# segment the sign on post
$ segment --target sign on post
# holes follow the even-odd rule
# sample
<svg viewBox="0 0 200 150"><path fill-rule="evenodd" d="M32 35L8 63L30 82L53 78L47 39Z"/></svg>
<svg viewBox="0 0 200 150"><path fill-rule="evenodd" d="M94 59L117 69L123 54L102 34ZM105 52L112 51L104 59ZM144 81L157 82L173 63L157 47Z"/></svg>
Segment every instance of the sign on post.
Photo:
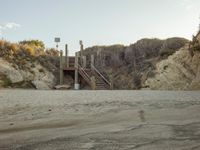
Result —
<svg viewBox="0 0 200 150"><path fill-rule="evenodd" d="M60 42L60 38L58 37L56 37L55 40L56 43L59 43Z"/></svg>
<svg viewBox="0 0 200 150"><path fill-rule="evenodd" d="M56 47L58 50L58 43L60 42L60 38L58 37L57 36L54 40L56 43Z"/></svg>

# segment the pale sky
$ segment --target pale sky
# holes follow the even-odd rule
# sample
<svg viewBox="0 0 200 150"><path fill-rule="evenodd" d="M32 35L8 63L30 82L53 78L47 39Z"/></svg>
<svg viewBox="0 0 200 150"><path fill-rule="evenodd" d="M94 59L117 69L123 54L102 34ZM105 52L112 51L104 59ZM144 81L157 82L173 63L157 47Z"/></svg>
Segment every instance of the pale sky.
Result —
<svg viewBox="0 0 200 150"><path fill-rule="evenodd" d="M184 37L190 39L197 32L200 21L200 0L0 0L0 37L10 41L16 42L21 40L38 39L44 41L47 47L55 47L54 37L60 37L61 39L60 48L63 49L66 42L69 46L71 56L75 51L79 50L79 40L83 40L85 47L96 45L102 45L121 44L128 45L142 38L159 38L163 39L175 36Z"/></svg>

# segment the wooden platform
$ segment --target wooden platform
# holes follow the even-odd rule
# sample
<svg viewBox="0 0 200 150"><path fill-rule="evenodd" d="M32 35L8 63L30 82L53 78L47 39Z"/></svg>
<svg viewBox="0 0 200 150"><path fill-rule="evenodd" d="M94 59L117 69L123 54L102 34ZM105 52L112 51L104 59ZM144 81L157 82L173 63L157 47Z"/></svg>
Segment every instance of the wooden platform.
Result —
<svg viewBox="0 0 200 150"><path fill-rule="evenodd" d="M62 70L67 71L75 71L77 69L74 67L67 68L67 67Z"/></svg>
<svg viewBox="0 0 200 150"><path fill-rule="evenodd" d="M100 90L105 90L112 89L112 85L110 81L104 77L101 73L94 65L94 55L91 56L91 61L90 59L91 65L88 67L86 64L87 61L86 56L79 57L77 53L76 56L67 56L63 57L61 53L60 64L61 68L62 68L60 71L61 77L60 77L62 82L60 83L62 84L64 80L64 75L69 74L74 76L74 81L75 85L78 84L80 84L80 80L84 80L91 88L91 89ZM80 79L78 78L81 77Z"/></svg>

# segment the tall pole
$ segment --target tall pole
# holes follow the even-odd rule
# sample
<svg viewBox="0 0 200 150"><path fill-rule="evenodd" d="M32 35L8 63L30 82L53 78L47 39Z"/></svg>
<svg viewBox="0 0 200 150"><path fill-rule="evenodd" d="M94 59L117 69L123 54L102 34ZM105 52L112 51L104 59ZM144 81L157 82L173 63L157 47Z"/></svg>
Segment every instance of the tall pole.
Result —
<svg viewBox="0 0 200 150"><path fill-rule="evenodd" d="M83 49L84 49L83 45L83 41L81 40L79 41L80 47L80 61L81 67L83 64Z"/></svg>
<svg viewBox="0 0 200 150"><path fill-rule="evenodd" d="M75 80L74 89L77 90L78 90L80 85L79 86L78 77L78 66L79 68L78 63L78 53L76 53L75 60Z"/></svg>
<svg viewBox="0 0 200 150"><path fill-rule="evenodd" d="M65 58L66 61L66 65L68 69L69 67L69 63L68 50L68 45L66 43L65 48L65 54L66 60Z"/></svg>
<svg viewBox="0 0 200 150"><path fill-rule="evenodd" d="M60 69L59 67L60 71L60 84L61 86L64 82L64 75L63 68L64 70L63 63L63 52L61 49L60 54ZM56 49L59 50L59 45L58 44L60 43L60 39L61 38L57 37L53 40L56 42Z"/></svg>
<svg viewBox="0 0 200 150"><path fill-rule="evenodd" d="M64 84L63 83L63 75L64 77L63 70L63 51L61 49L60 54L60 85Z"/></svg>
<svg viewBox="0 0 200 150"><path fill-rule="evenodd" d="M82 67L85 68L87 67L86 56L82 56L83 63Z"/></svg>
<svg viewBox="0 0 200 150"><path fill-rule="evenodd" d="M91 69L94 65L94 54L92 54L91 57Z"/></svg>

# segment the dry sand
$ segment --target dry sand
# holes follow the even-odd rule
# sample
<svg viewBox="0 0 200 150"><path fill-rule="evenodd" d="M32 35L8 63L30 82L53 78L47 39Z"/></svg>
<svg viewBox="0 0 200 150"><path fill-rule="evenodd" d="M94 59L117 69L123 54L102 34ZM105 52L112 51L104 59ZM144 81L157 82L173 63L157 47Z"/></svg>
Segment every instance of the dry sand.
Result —
<svg viewBox="0 0 200 150"><path fill-rule="evenodd" d="M0 90L0 150L89 150L134 150L132 149L142 150L200 150L200 92L180 92L158 91L43 91L21 90Z"/></svg>

